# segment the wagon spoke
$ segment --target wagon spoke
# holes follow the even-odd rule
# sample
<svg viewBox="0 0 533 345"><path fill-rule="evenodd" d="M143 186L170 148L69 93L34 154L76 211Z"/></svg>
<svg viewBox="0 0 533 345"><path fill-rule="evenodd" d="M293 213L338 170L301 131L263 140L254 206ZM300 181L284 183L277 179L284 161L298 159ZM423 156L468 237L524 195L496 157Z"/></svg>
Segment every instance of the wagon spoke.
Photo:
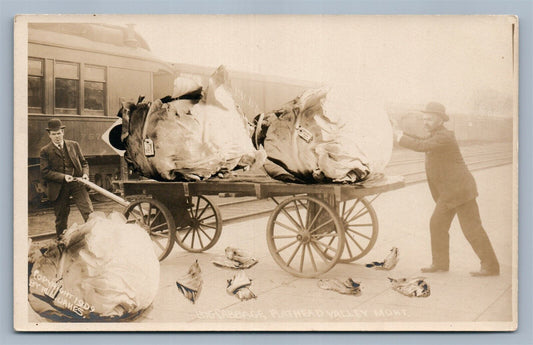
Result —
<svg viewBox="0 0 533 345"><path fill-rule="evenodd" d="M135 219L136 219L142 224L146 224L144 216L141 209L141 212L135 212L134 215Z"/></svg>
<svg viewBox="0 0 533 345"><path fill-rule="evenodd" d="M379 193L375 195L375 196L367 203L371 205L381 194L382 193Z"/></svg>
<svg viewBox="0 0 533 345"><path fill-rule="evenodd" d="M159 216L161 213L162 212L158 209L156 214L152 219L152 220L149 225L152 226L152 225Z"/></svg>
<svg viewBox="0 0 533 345"><path fill-rule="evenodd" d="M287 261L286 265L289 266L290 266L290 264L296 255L299 249L301 248L302 244L301 242L300 242L295 250L292 254L288 261Z"/></svg>
<svg viewBox="0 0 533 345"><path fill-rule="evenodd" d="M354 203L346 213L343 213L343 218L344 220L348 218L351 214L358 203L359 203L360 199L357 199Z"/></svg>
<svg viewBox="0 0 533 345"><path fill-rule="evenodd" d="M143 220L144 222L145 215L142 207L142 203L138 205L139 207L140 213Z"/></svg>
<svg viewBox="0 0 533 345"><path fill-rule="evenodd" d="M299 241L297 239L292 242L284 246L276 251L277 254L293 245L297 242Z"/></svg>
<svg viewBox="0 0 533 345"><path fill-rule="evenodd" d="M330 237L336 237L338 236L337 233L329 233L325 234L313 234L312 237L317 240L319 240L323 238Z"/></svg>
<svg viewBox="0 0 533 345"><path fill-rule="evenodd" d="M314 223L318 217L321 212L323 208L321 207L307 228L307 229L311 229L314 224Z"/></svg>
<svg viewBox="0 0 533 345"><path fill-rule="evenodd" d="M308 248L310 259L315 273L316 271L317 273L317 267L313 256L312 251L310 247L309 243L307 243L306 246Z"/></svg>
<svg viewBox="0 0 533 345"><path fill-rule="evenodd" d="M205 207L202 210L198 216L198 213L195 214L197 214L196 218L198 219L199 218L203 215L206 210L210 208L210 204L208 202Z"/></svg>
<svg viewBox="0 0 533 345"><path fill-rule="evenodd" d="M140 216L138 212L137 211L136 213L134 209L132 210L131 210L129 214L132 215L135 220L136 221L141 222L139 223L144 224L144 221L141 214Z"/></svg>
<svg viewBox="0 0 533 345"><path fill-rule="evenodd" d="M200 226L199 230L210 240L208 241L212 241L212 237L211 237L203 230L201 226Z"/></svg>
<svg viewBox="0 0 533 345"><path fill-rule="evenodd" d="M294 219L286 210L282 208L281 210L286 216L293 224L297 229L299 227L295 220Z"/></svg>
<svg viewBox="0 0 533 345"><path fill-rule="evenodd" d="M150 236L155 237L161 238L165 238L165 239L169 237L165 234L161 232L157 232L159 233L150 233Z"/></svg>
<svg viewBox="0 0 533 345"><path fill-rule="evenodd" d="M315 232L333 221L332 217L331 219L330 219L322 224L316 228L312 230L310 230L310 234L311 233Z"/></svg>
<svg viewBox="0 0 533 345"><path fill-rule="evenodd" d="M335 239L335 237L332 237L327 246L330 247L333 242ZM327 253L328 249L324 252Z"/></svg>
<svg viewBox="0 0 533 345"><path fill-rule="evenodd" d="M128 224L134 224L138 222L141 222L142 224L142 221L135 217L132 218L134 219L130 219L125 222Z"/></svg>
<svg viewBox="0 0 533 345"><path fill-rule="evenodd" d="M183 243L193 229L191 228L193 227L189 227L189 229L185 235L182 240Z"/></svg>
<svg viewBox="0 0 533 345"><path fill-rule="evenodd" d="M194 248L194 242L196 233L196 229L191 229L193 230L192 235L191 244L191 248Z"/></svg>
<svg viewBox="0 0 533 345"><path fill-rule="evenodd" d="M347 240L345 246L348 251L348 253L350 258L354 256L352 253L351 247L348 245Z"/></svg>
<svg viewBox="0 0 533 345"><path fill-rule="evenodd" d="M344 202L342 208L341 215L344 216L346 206L346 202Z"/></svg>
<svg viewBox="0 0 533 345"><path fill-rule="evenodd" d="M294 238L294 235L280 235L276 236L273 236L272 239L281 239Z"/></svg>
<svg viewBox="0 0 533 345"><path fill-rule="evenodd" d="M197 220L201 222L203 221L216 216L214 213L210 215L201 219L199 219Z"/></svg>
<svg viewBox="0 0 533 345"><path fill-rule="evenodd" d="M194 214L195 216L198 215L199 206L200 204L200 199L201 201L200 197L197 197L196 207L195 210Z"/></svg>
<svg viewBox="0 0 533 345"><path fill-rule="evenodd" d="M187 208L187 212L189 213L189 217L192 219L193 219L195 218L193 213L192 208Z"/></svg>
<svg viewBox="0 0 533 345"><path fill-rule="evenodd" d="M317 240L312 240L313 242L314 243L321 246L327 249L323 252L328 252L326 251L330 250L336 253L337 251L337 250L329 245L325 245L325 244Z"/></svg>
<svg viewBox="0 0 533 345"><path fill-rule="evenodd" d="M316 251L325 263L328 263L328 259L325 255L318 247L313 240L311 243L310 241L311 246L313 246L314 247Z"/></svg>
<svg viewBox="0 0 533 345"><path fill-rule="evenodd" d="M361 212L366 209L364 208L360 210L359 213L358 213L353 217L349 220L348 219L347 223L350 223L358 218L362 217L363 216L369 212L368 208L367 210L362 213Z"/></svg>
<svg viewBox="0 0 533 345"><path fill-rule="evenodd" d="M164 223L153 227L151 227L151 231L159 231L159 229L165 228L167 225L168 224Z"/></svg>
<svg viewBox="0 0 533 345"><path fill-rule="evenodd" d="M368 236L357 231L350 228L351 229L346 229L350 232L352 232L356 234L369 240L371 240L371 237Z"/></svg>
<svg viewBox="0 0 533 345"><path fill-rule="evenodd" d="M364 248L362 247L361 246L355 239L352 235L347 232L346 234L357 246L361 251L364 251ZM347 247L349 247L348 245Z"/></svg>
<svg viewBox="0 0 533 345"><path fill-rule="evenodd" d="M200 229L196 229L196 231L198 235L198 239L200 243L201 248L203 248L204 247L203 242L201 238L200 231Z"/></svg>
<svg viewBox="0 0 533 345"><path fill-rule="evenodd" d="M348 224L349 227L362 227L371 226L374 224L370 223L363 223L365 224L361 223L363 224Z"/></svg>
<svg viewBox="0 0 533 345"><path fill-rule="evenodd" d="M300 205L305 209L307 210L307 205L302 202L301 200L297 200Z"/></svg>
<svg viewBox="0 0 533 345"><path fill-rule="evenodd" d="M303 272L304 261L305 259L306 244L305 243L302 249L302 252L300 264L300 272Z"/></svg>
<svg viewBox="0 0 533 345"><path fill-rule="evenodd" d="M298 208L298 205L295 200L293 200L298 218L298 219L300 223L301 228L305 228L304 227L303 221Z"/></svg>
<svg viewBox="0 0 533 345"><path fill-rule="evenodd" d="M290 231L297 233L299 233L299 231L295 229L289 227L289 226L282 223L278 221L275 221L275 225L276 224Z"/></svg>

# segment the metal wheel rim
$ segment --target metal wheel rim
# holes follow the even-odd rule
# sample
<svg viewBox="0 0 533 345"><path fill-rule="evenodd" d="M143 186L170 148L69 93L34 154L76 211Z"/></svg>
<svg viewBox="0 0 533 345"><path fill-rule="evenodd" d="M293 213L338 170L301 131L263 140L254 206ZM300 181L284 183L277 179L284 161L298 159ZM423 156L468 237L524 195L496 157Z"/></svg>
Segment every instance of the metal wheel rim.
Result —
<svg viewBox="0 0 533 345"><path fill-rule="evenodd" d="M210 200L203 196L195 196L190 198L192 203L191 207L187 208L192 224L189 226L178 228L175 236L176 241L181 248L190 252L201 252L211 248L216 244L221 234L222 226L222 218L218 207Z"/></svg>
<svg viewBox="0 0 533 345"><path fill-rule="evenodd" d="M290 198L283 201L276 207L269 219L267 227L267 244L272 257L279 266L287 272L298 277L311 278L319 276L333 268L341 256L344 248L344 229L337 213L325 202L317 198L303 195ZM320 207L313 219L307 216L307 211L312 203ZM321 233L328 223L333 226L332 230ZM325 247L336 255L328 256L324 255ZM326 220L317 220L323 212L328 216ZM294 209L293 215L287 210ZM278 219L281 214L282 218Z"/></svg>
<svg viewBox="0 0 533 345"><path fill-rule="evenodd" d="M167 257L173 247L174 242L175 224L172 216L167 208L163 204L156 200L152 199L143 199L132 202L124 212L127 222L131 224L135 223L141 226L148 233L153 244L156 255L160 261Z"/></svg>

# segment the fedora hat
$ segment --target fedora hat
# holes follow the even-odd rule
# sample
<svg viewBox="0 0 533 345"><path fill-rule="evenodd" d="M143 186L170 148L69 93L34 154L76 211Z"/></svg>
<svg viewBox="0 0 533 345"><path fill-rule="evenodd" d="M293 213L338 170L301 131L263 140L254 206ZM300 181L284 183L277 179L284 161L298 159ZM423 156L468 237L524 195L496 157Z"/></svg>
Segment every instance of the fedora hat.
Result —
<svg viewBox="0 0 533 345"><path fill-rule="evenodd" d="M48 127L45 129L48 131L57 131L57 130L65 128L65 125L62 124L61 120L56 118L51 118L48 123Z"/></svg>
<svg viewBox="0 0 533 345"><path fill-rule="evenodd" d="M444 105L441 104L436 102L429 102L426 106L424 110L422 110L422 113L426 113L438 115L443 121L448 121L450 117L446 114Z"/></svg>

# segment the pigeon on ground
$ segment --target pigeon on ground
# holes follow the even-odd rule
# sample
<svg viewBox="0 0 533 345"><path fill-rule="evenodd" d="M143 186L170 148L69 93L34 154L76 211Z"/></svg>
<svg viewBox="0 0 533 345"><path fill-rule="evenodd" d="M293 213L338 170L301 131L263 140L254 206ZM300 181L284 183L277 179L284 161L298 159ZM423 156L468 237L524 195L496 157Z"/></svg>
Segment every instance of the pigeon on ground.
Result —
<svg viewBox="0 0 533 345"><path fill-rule="evenodd" d="M190 267L187 273L176 282L176 284L181 293L194 304L198 300L202 287L203 281L201 275L201 270L197 259Z"/></svg>
<svg viewBox="0 0 533 345"><path fill-rule="evenodd" d="M228 284L226 290L228 294L237 296L241 300L248 300L257 297L249 288L251 286L252 282L246 275L243 270L239 270L233 277L232 279L226 280Z"/></svg>
<svg viewBox="0 0 533 345"><path fill-rule="evenodd" d="M388 278L391 283L394 290L406 296L411 297L426 297L430 296L430 287L425 277L416 277L412 278L402 278L398 279Z"/></svg>
<svg viewBox="0 0 533 345"><path fill-rule="evenodd" d="M393 247L388 255L383 262L377 262L375 261L369 264L366 264L366 267L370 268L374 267L375 269L384 270L390 270L394 268L397 264L399 260L399 252L398 248L394 247Z"/></svg>

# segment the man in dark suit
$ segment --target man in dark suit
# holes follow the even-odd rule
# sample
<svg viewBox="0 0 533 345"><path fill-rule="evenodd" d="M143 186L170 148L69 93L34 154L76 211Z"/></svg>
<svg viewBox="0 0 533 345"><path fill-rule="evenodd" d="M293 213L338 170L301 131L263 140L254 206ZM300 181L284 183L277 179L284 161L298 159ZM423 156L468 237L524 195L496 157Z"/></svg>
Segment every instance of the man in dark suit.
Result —
<svg viewBox="0 0 533 345"><path fill-rule="evenodd" d="M89 167L82 153L78 143L74 141L64 140L64 126L59 119L51 119L48 123L48 128L46 129L51 140L49 144L43 147L40 152L40 167L41 175L44 180L46 185L48 198L53 203L56 220L55 221L57 237L59 237L67 227L67 223L70 210L69 201L71 196L76 204L84 220L87 221L89 214L93 212L93 207L85 186L74 180L78 176L88 181Z"/></svg>
<svg viewBox="0 0 533 345"><path fill-rule="evenodd" d="M431 246L432 250L432 265L421 269L422 272L436 272L449 270L449 231L452 220L457 215L464 235L481 261L481 271L471 272L472 276L486 276L499 275L499 264L490 241L482 225L476 198L478 194L475 180L465 164L453 131L446 129L443 125L449 118L442 103L430 102L423 111L423 120L425 129L430 133L429 137L422 138L406 134L399 130L395 129L396 139L401 146L420 152L425 152L425 163L427 179L432 197L437 203L430 221Z"/></svg>

